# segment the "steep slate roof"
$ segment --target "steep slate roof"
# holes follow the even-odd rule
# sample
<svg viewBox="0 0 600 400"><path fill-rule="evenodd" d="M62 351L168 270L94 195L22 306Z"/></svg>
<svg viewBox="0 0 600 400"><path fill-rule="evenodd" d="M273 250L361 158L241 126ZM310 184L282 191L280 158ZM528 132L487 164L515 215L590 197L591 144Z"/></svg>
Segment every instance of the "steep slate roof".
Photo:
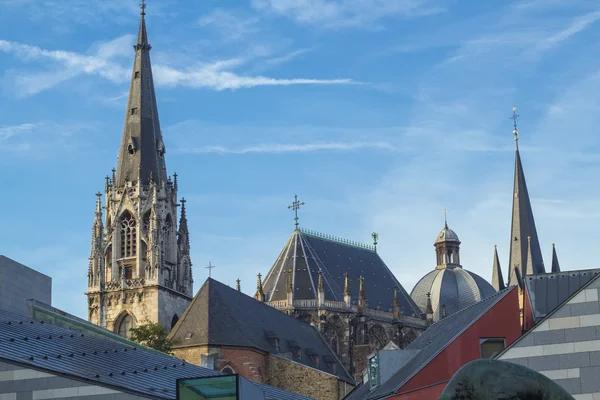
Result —
<svg viewBox="0 0 600 400"><path fill-rule="evenodd" d="M566 271L555 273L550 273L531 275L526 277L525 282L527 286L528 295L536 321L550 313L554 310L568 298L581 289L584 285L595 277L600 273L600 269L588 269L590 270L570 271Z"/></svg>
<svg viewBox="0 0 600 400"><path fill-rule="evenodd" d="M422 334L415 339L410 345L406 347L406 350L421 350L395 374L387 381L370 393L368 399L375 399L382 398L394 393L413 377L433 359L489 310L513 290L517 289L514 287L510 287L452 315L432 325Z"/></svg>
<svg viewBox="0 0 600 400"><path fill-rule="evenodd" d="M168 355L98 337L93 337L47 323L38 322L26 317L0 310L0 360L17 363L24 366L66 376L142 396L163 399L176 399L176 380L180 378L217 376L222 374L215 371L189 364ZM265 394L265 400L307 400L308 398L283 391L266 385L256 384Z"/></svg>
<svg viewBox="0 0 600 400"><path fill-rule="evenodd" d="M514 270L518 268L522 278L526 275L525 270L527 264L528 250L528 237L531 237L531 250L533 273L545 273L544 266L533 214L522 165L519 151L517 146L515 158L514 185L510 247L509 266L509 285L515 285L518 279Z"/></svg>
<svg viewBox="0 0 600 400"><path fill-rule="evenodd" d="M161 132L151 66L150 55L151 46L148 42L144 13L142 13L135 50L135 55L124 125L118 158L118 162L116 174L116 185L120 187L124 186L126 180L132 182L140 179L143 184L147 184L151 174L155 183L159 184L166 179L166 167L164 157L164 145Z"/></svg>
<svg viewBox="0 0 600 400"><path fill-rule="evenodd" d="M419 309L380 257L372 246L351 242L303 229L295 229L265 279L263 287L268 301L286 300L287 292L288 270L292 270L293 299L317 299L318 270L322 270L325 289L325 300L344 301L344 273L348 273L352 303L356 304L359 291L359 277L364 275L364 288L368 308L391 312L393 308L394 288L397 287L402 314L413 317L422 317Z"/></svg>
<svg viewBox="0 0 600 400"><path fill-rule="evenodd" d="M315 328L245 294L227 286L213 279L209 278L200 289L168 336L178 342L178 347L208 345L237 346L255 348L272 354L290 357L294 344L301 348L301 359L292 359L307 366L315 367L308 353L319 354L319 365L318 369L353 384L354 382L323 337ZM279 350L277 350L270 339L275 337L279 339ZM336 363L336 372L327 365L327 361Z"/></svg>

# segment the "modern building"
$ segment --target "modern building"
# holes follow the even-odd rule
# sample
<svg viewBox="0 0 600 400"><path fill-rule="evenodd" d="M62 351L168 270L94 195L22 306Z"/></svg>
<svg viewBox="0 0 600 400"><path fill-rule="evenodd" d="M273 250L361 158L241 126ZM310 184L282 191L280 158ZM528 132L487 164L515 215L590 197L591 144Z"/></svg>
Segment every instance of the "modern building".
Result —
<svg viewBox="0 0 600 400"><path fill-rule="evenodd" d="M283 313L272 307L241 292L210 278L203 285L168 336L175 342L173 353L179 358L206 368L230 374L237 374L251 381L264 383L291 392L323 400L340 400L355 387L355 382L317 328Z"/></svg>
<svg viewBox="0 0 600 400"><path fill-rule="evenodd" d="M178 188L177 173L171 177L167 175L165 156L166 151L161 132L151 67L150 54L151 46L148 41L144 9L139 27L124 126L118 157L117 168L106 178L104 207L101 200L101 193L97 194L88 277L88 320L126 337L131 327L148 322L159 322L168 328L172 328L193 297L193 286L188 229L185 211L185 199L178 204ZM180 220L177 225L177 207L181 208ZM103 217L103 207L107 213Z"/></svg>
<svg viewBox="0 0 600 400"><path fill-rule="evenodd" d="M521 331L518 315L518 288L511 287L484 299L440 320L432 325L405 349L380 351L370 354L362 385L348 396L348 400L402 399L407 400L437 400L451 378L461 367L471 361L481 358L490 358L518 339Z"/></svg>
<svg viewBox="0 0 600 400"><path fill-rule="evenodd" d="M318 327L350 372L355 375L364 369L367 355L392 341L400 347L405 347L425 329L426 325L420 310L376 251L376 233L373 246L359 243L296 227L262 283L259 276L259 288L255 297L264 298L267 304L288 314Z"/></svg>
<svg viewBox="0 0 600 400"><path fill-rule="evenodd" d="M219 379L223 374L184 362L168 355L139 346L86 334L4 311L0 311L0 399L6 400L29 399L44 400L49 399L116 400L136 400L151 399L174 400L199 400L208 399L201 393L216 392L222 389L223 383ZM213 400L241 399L246 400L310 400L306 397L293 394L262 384L250 382L240 377L235 377L237 385L233 393L234 397L209 397ZM178 395L193 377L196 389L192 398ZM240 387L245 391L240 396Z"/></svg>
<svg viewBox="0 0 600 400"><path fill-rule="evenodd" d="M528 276L529 284L534 294L534 314L540 317L534 326L518 340L497 356L498 359L523 365L542 373L562 386L578 400L592 400L600 398L600 327L600 302L599 298L600 280L600 271L592 270ZM563 298L557 308L553 303ZM572 286L579 286L576 290L570 291ZM542 317L544 311L548 312Z"/></svg>
<svg viewBox="0 0 600 400"><path fill-rule="evenodd" d="M52 298L52 279L45 275L13 260L0 254L0 310L4 310L23 315L28 315L28 299L34 299L50 305Z"/></svg>
<svg viewBox="0 0 600 400"><path fill-rule="evenodd" d="M420 279L411 292L411 297L420 309L426 316L428 323L436 322L448 315L453 314L496 293L495 289L484 279L478 275L463 268L460 262L460 241L457 234L449 228L446 220L444 227L438 235L434 244L436 251L436 268Z"/></svg>

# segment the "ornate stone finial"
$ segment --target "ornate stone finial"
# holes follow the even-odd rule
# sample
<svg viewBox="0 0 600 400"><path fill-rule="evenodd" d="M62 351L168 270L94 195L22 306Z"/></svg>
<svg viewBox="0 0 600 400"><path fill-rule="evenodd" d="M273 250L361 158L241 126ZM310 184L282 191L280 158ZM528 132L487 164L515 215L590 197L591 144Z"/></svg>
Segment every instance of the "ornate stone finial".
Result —
<svg viewBox="0 0 600 400"><path fill-rule="evenodd" d="M257 279L257 290L255 296L255 298L259 301L264 302L265 300L265 295L263 290L262 281L262 275L259 273L258 272Z"/></svg>
<svg viewBox="0 0 600 400"><path fill-rule="evenodd" d="M292 204L288 206L288 209L292 209L293 210L295 214L295 219L294 217L296 229L298 229L299 224L298 221L299 220L298 213L298 209L306 203L298 201L298 197L295 193L294 198L294 200Z"/></svg>
<svg viewBox="0 0 600 400"><path fill-rule="evenodd" d="M113 166L112 171L112 176L111 183L112 181L113 185L116 180L116 170Z"/></svg>
<svg viewBox="0 0 600 400"><path fill-rule="evenodd" d="M431 298L431 294L429 291L427 294L426 314L426 321L428 326L432 325L433 323L433 310Z"/></svg>
<svg viewBox="0 0 600 400"><path fill-rule="evenodd" d="M322 270L319 270L318 273L318 292L320 293L324 293L325 289L324 288L324 284Z"/></svg>
<svg viewBox="0 0 600 400"><path fill-rule="evenodd" d="M344 286L344 296L350 296L351 294L350 288L349 285L349 277L348 272L345 273Z"/></svg>
<svg viewBox="0 0 600 400"><path fill-rule="evenodd" d="M399 300L398 291L398 287L394 287L393 307L393 317L394 319L398 319L400 318L401 308Z"/></svg>
<svg viewBox="0 0 600 400"><path fill-rule="evenodd" d="M178 174L175 172L173 175L173 187L176 192L178 189L178 179L177 181Z"/></svg>
<svg viewBox="0 0 600 400"><path fill-rule="evenodd" d="M147 6L145 3L145 0L141 0L140 8L141 10L140 16L141 15L143 19L146 15L145 10Z"/></svg>
<svg viewBox="0 0 600 400"><path fill-rule="evenodd" d="M514 139L516 144L516 148L518 149L518 136L519 132L517 128L517 121L520 115L519 116L516 112L517 108L516 106L513 106L513 115L509 118L513 120L514 129L513 130Z"/></svg>
<svg viewBox="0 0 600 400"><path fill-rule="evenodd" d="M364 290L364 277L361 275L359 278L359 285L358 306L358 312L360 313L365 311L366 307L366 298Z"/></svg>
<svg viewBox="0 0 600 400"><path fill-rule="evenodd" d="M241 280L238 278L236 281L236 289L237 291L241 291Z"/></svg>

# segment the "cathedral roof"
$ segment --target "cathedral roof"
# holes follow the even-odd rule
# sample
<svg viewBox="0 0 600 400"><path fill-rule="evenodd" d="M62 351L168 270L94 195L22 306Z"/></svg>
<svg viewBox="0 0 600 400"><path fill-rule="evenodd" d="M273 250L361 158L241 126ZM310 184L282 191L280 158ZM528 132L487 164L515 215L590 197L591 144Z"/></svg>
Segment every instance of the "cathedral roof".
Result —
<svg viewBox="0 0 600 400"><path fill-rule="evenodd" d="M288 271L292 271L293 300L309 300L317 298L319 271L322 271L325 294L325 300L344 301L345 274L348 273L348 281L353 305L358 298L360 276L364 277L364 290L367 300L367 308L391 312L393 309L394 289L398 287L398 294L402 315L420 318L420 310L372 246L349 241L303 229L295 229L267 275L263 286L268 301L287 300Z"/></svg>
<svg viewBox="0 0 600 400"><path fill-rule="evenodd" d="M450 315L463 309L496 293L496 291L487 281L476 274L468 271L462 268L445 268L433 270L426 275L416 284L411 293L411 297L418 306L422 312L425 312L427 304L427 294L430 293L434 316L434 321L440 320L442 315L442 305L446 307L446 315Z"/></svg>
<svg viewBox="0 0 600 400"><path fill-rule="evenodd" d="M118 159L115 184L120 187L124 185L126 181L134 182L140 179L143 184L147 184L151 175L154 182L159 183L166 179L166 168L164 158L165 150L161 132L151 66L150 55L151 46L148 42L145 19L145 14L142 13L135 50L135 55L124 124Z"/></svg>
<svg viewBox="0 0 600 400"><path fill-rule="evenodd" d="M209 278L200 289L170 333L168 338L175 339L181 347L209 345L231 346L255 348L276 355L282 355L292 353L292 348L297 346L301 351L301 358L292 360L308 366L315 367L310 353L320 356L318 369L353 384L354 382L323 337L315 328L245 294L227 286L213 279ZM273 338L278 338L278 347L274 343ZM330 367L331 362L336 364L335 370Z"/></svg>

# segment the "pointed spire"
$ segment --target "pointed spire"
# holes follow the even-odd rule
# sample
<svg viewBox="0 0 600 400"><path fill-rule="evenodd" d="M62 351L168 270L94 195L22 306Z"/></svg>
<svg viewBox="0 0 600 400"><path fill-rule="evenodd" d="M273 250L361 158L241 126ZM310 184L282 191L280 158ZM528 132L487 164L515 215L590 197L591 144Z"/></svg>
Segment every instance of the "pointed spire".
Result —
<svg viewBox="0 0 600 400"><path fill-rule="evenodd" d="M551 269L552 273L556 273L561 272L561 270L559 264L555 247L555 243L552 243L553 249L552 260L552 264Z"/></svg>
<svg viewBox="0 0 600 400"><path fill-rule="evenodd" d="M531 246L531 238L529 235L528 240L527 263L526 264L526 271L525 275L531 275L535 273L533 265L532 255Z"/></svg>
<svg viewBox="0 0 600 400"><path fill-rule="evenodd" d="M432 325L433 323L433 310L431 298L431 294L429 291L427 294L426 314L426 322L428 326Z"/></svg>
<svg viewBox="0 0 600 400"><path fill-rule="evenodd" d="M236 281L236 289L239 293L241 290L241 280L238 278Z"/></svg>
<svg viewBox="0 0 600 400"><path fill-rule="evenodd" d="M351 295L348 272L345 273L344 284L344 294L345 296L349 296Z"/></svg>
<svg viewBox="0 0 600 400"><path fill-rule="evenodd" d="M528 248L527 237L531 237L531 261L533 273L544 273L545 271L532 209L526 183L518 146L517 146L515 157L515 164L513 198L512 219L509 264L509 285L515 285L516 275L515 269L519 269L521 278L524 278L527 266ZM515 135L515 139L518 139L518 132L516 128L516 108L513 112L513 118L515 121L515 128L513 132Z"/></svg>
<svg viewBox="0 0 600 400"><path fill-rule="evenodd" d="M160 186L166 181L166 171L164 157L165 150L161 132L151 67L150 54L151 46L148 42L145 19L145 11L146 5L143 1L141 5L141 15L137 41L134 47L135 53L125 120L119 153L116 174L113 184L117 187L123 187L126 181L133 182L141 182L142 185L147 185L151 173L154 181Z"/></svg>
<svg viewBox="0 0 600 400"><path fill-rule="evenodd" d="M496 245L494 245L494 255L493 266L492 285L497 292L505 289L506 287L503 278L502 270L501 268Z"/></svg>
<svg viewBox="0 0 600 400"><path fill-rule="evenodd" d="M358 312L360 313L365 311L366 307L366 298L364 290L364 277L361 275L359 278L359 285L358 306Z"/></svg>
<svg viewBox="0 0 600 400"><path fill-rule="evenodd" d="M258 272L257 279L257 289L256 293L254 297L259 301L264 302L265 300L265 295L263 290L262 279L262 275L259 273Z"/></svg>
<svg viewBox="0 0 600 400"><path fill-rule="evenodd" d="M185 204L187 201L183 197L180 202L181 202L181 212L179 230L181 232L188 233L188 229L186 211Z"/></svg>

